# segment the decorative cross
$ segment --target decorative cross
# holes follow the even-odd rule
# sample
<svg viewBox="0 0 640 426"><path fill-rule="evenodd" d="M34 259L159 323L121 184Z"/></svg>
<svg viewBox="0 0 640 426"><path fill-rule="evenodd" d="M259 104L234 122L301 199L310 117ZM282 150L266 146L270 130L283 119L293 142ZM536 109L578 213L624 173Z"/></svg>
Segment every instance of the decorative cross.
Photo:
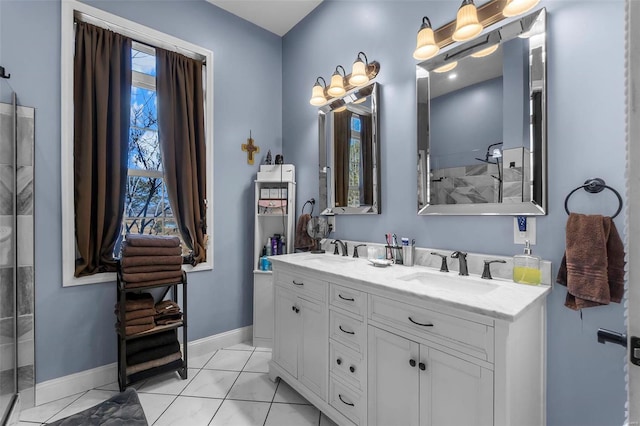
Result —
<svg viewBox="0 0 640 426"><path fill-rule="evenodd" d="M254 145L254 141L251 136L251 130L250 133L250 138L247 139L247 143L246 144L242 144L241 148L243 152L244 151L247 152L247 162L250 166L254 164L254 153L258 153L260 152L260 148L256 145Z"/></svg>

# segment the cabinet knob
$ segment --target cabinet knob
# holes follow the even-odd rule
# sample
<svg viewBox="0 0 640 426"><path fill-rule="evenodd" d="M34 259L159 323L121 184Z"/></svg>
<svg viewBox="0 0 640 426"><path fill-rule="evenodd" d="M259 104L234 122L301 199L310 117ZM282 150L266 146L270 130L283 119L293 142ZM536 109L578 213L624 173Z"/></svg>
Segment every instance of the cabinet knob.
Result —
<svg viewBox="0 0 640 426"><path fill-rule="evenodd" d="M409 363L411 367L415 367L416 365L416 361L413 359L412 358L409 362Z"/></svg>
<svg viewBox="0 0 640 426"><path fill-rule="evenodd" d="M422 369L422 371L426 370L426 367L425 363L421 363L423 362L419 363L419 367L421 371Z"/></svg>
<svg viewBox="0 0 640 426"><path fill-rule="evenodd" d="M349 367L350 372L353 373L355 372L355 365L354 367L353 365Z"/></svg>
<svg viewBox="0 0 640 426"><path fill-rule="evenodd" d="M341 358L337 358L337 359L336 361L339 366L340 364L341 366L342 362Z"/></svg>
<svg viewBox="0 0 640 426"><path fill-rule="evenodd" d="M296 310L295 306L292 306L292 311L296 312L295 311L295 308Z"/></svg>

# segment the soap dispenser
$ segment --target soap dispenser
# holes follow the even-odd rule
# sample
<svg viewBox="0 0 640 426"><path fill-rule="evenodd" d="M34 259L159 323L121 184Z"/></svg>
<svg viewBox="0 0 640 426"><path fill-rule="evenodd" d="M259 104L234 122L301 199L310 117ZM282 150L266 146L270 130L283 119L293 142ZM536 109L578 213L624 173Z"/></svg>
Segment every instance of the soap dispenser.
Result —
<svg viewBox="0 0 640 426"><path fill-rule="evenodd" d="M532 252L529 240L525 240L524 254L520 255L515 255L513 259L514 264L513 269L513 282L532 285L539 285L541 282L540 258L532 255Z"/></svg>

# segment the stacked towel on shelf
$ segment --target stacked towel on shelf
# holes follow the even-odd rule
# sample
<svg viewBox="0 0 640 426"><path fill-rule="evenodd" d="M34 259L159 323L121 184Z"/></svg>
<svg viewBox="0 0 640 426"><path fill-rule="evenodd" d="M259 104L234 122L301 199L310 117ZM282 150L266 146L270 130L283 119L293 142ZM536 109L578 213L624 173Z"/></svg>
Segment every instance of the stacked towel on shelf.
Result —
<svg viewBox="0 0 640 426"><path fill-rule="evenodd" d="M124 303L125 325L125 333L127 336L149 330L155 327L155 322L154 317L156 313L153 296L148 293L139 293L141 294L128 293ZM115 304L115 313L119 321L121 313L120 310L122 307L120 302ZM118 320L115 327L119 328L120 324Z"/></svg>
<svg viewBox="0 0 640 426"><path fill-rule="evenodd" d="M177 283L182 280L182 252L179 237L132 234L128 234L123 245L120 263L122 272L122 278L125 282L127 288L134 288L147 286Z"/></svg>
<svg viewBox="0 0 640 426"><path fill-rule="evenodd" d="M130 376L130 381L135 381L141 378L150 377L156 371L160 369L169 368L170 365L178 369L182 364L182 356L176 334L175 330L168 331L149 335L130 340L127 343L126 349L127 365L126 373ZM130 375L136 375L135 378Z"/></svg>
<svg viewBox="0 0 640 426"><path fill-rule="evenodd" d="M182 315L179 304L169 300L165 300L160 302L155 305L155 315L154 320L157 325L165 325L177 323L182 321Z"/></svg>

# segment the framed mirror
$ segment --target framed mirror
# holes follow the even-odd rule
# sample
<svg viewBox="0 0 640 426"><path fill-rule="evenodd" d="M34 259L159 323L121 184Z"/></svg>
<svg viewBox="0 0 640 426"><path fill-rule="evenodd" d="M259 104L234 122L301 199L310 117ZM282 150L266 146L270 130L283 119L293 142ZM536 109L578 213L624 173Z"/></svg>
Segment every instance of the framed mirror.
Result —
<svg viewBox="0 0 640 426"><path fill-rule="evenodd" d="M378 116L378 83L372 83L346 93L344 97L334 100L320 108L318 117L319 129L320 208L323 215L349 214L380 214L380 206Z"/></svg>
<svg viewBox="0 0 640 426"><path fill-rule="evenodd" d="M541 9L518 20L509 22L468 42L461 44L417 65L417 125L418 215L546 215L547 193L547 161L545 33L546 11Z"/></svg>

